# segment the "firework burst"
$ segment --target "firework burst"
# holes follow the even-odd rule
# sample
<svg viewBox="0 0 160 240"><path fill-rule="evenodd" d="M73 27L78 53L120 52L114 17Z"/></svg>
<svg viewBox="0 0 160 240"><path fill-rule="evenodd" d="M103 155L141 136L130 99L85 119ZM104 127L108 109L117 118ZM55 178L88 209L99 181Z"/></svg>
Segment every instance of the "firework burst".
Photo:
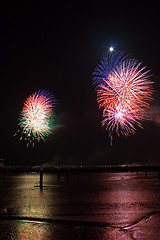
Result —
<svg viewBox="0 0 160 240"><path fill-rule="evenodd" d="M20 126L22 131L22 136L20 139L24 138L27 142L27 146L30 142L34 145L35 140L40 141L41 139L45 140L47 136L48 136L52 133L54 121L54 113L56 102L55 97L51 94L45 90L39 90L41 91L37 91L31 95L26 100L24 103L23 108L20 114L19 123Z"/></svg>
<svg viewBox="0 0 160 240"><path fill-rule="evenodd" d="M108 78L109 75L112 71L114 69L118 66L119 66L121 62L127 58L127 57L122 51L121 53L117 53L111 54L113 53L107 54L105 54L101 60L101 64L99 64L97 68L96 68L94 73L92 73L96 76L93 79L93 83L95 87L95 89L99 88L99 85L102 83L104 83L104 79Z"/></svg>
<svg viewBox="0 0 160 240"><path fill-rule="evenodd" d="M149 79L149 71L134 59L129 59L121 54L120 55L112 56L108 57L108 59L112 59L111 63L107 60L106 62L103 60L94 73L96 76L93 80L96 85L97 97L97 101L99 105L99 108L103 110L103 117L102 126L106 125L106 130L109 130L109 134L112 145L112 140L114 129L119 136L121 134L127 136L131 133L135 133L136 130L135 125L142 127L141 121L145 118L147 108L149 107L149 103L152 99L151 95L153 92L152 87L152 83Z"/></svg>

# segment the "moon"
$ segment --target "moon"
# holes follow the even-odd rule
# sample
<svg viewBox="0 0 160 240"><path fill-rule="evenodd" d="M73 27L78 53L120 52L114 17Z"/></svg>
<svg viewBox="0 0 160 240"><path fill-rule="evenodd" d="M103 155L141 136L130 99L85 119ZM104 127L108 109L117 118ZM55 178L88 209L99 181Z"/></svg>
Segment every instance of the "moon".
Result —
<svg viewBox="0 0 160 240"><path fill-rule="evenodd" d="M111 46L110 48L109 48L110 53L111 52L115 49Z"/></svg>

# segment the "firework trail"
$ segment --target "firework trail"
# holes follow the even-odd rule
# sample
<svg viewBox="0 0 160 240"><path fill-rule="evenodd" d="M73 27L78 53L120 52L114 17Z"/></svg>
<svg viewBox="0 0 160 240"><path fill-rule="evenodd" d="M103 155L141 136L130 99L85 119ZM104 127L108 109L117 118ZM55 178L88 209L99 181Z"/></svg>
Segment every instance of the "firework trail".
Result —
<svg viewBox="0 0 160 240"><path fill-rule="evenodd" d="M54 113L56 102L55 97L50 93L45 90L39 90L41 91L37 91L31 95L26 100L24 103L23 108L20 114L19 123L20 126L22 131L22 136L20 140L24 137L24 138L27 142L27 147L30 142L34 145L35 140L36 141L40 141L41 139L45 140L46 137L52 133L54 121Z"/></svg>
<svg viewBox="0 0 160 240"><path fill-rule="evenodd" d="M134 59L130 59L126 57L122 54L114 56L110 56L103 58L100 65L96 69L94 73L95 77L94 76L93 82L96 86L97 96L97 101L99 105L99 108L103 110L103 117L102 126L106 125L106 130L110 131L109 132L110 139L112 145L112 141L114 130L119 135L121 134L127 136L131 133L135 133L136 130L135 125L142 127L141 120L143 120L147 113L147 109L152 98L151 96L153 92L152 87L152 83L149 79L149 71ZM108 61L108 59L112 59L114 61Z"/></svg>

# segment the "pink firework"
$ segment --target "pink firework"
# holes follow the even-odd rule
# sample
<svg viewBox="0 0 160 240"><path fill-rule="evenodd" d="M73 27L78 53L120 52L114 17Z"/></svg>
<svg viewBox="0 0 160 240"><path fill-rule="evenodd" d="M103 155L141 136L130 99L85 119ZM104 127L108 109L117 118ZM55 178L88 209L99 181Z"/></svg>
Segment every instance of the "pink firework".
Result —
<svg viewBox="0 0 160 240"><path fill-rule="evenodd" d="M142 127L141 121L145 118L149 105L149 101L153 100L151 96L153 92L152 87L152 83L149 79L149 72L145 67L141 67L142 64L133 59L125 59L117 64L117 66L112 69L98 86L97 91L97 99L99 106L99 108L103 109L103 117L102 126L105 125L107 130L109 130L109 134L112 144L112 140L114 129L118 135L122 134L127 136L131 133L135 133L136 130L135 125Z"/></svg>
<svg viewBox="0 0 160 240"><path fill-rule="evenodd" d="M40 91L33 93L29 98L28 97L24 103L22 111L21 111L19 120L20 120L19 124L22 130L22 136L23 134L28 143L27 144L31 143L34 145L35 140L41 141L39 140L41 139L45 140L46 137L52 133L55 113L54 115L55 103L56 101L54 96L45 90L40 90Z"/></svg>

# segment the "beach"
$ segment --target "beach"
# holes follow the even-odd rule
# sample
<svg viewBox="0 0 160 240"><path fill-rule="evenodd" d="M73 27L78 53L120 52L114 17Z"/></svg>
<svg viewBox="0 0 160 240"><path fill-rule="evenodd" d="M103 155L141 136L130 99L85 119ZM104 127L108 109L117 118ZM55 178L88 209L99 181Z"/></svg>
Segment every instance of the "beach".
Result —
<svg viewBox="0 0 160 240"><path fill-rule="evenodd" d="M160 182L157 173L149 172L147 178L143 172L110 173L104 172L73 172L69 173L63 172L58 180L56 173L44 173L43 178L43 188L40 190L39 181L39 173L27 173L1 174L0 178L1 195L0 200L0 239L64 239L68 240L77 239L140 239L160 239Z"/></svg>

